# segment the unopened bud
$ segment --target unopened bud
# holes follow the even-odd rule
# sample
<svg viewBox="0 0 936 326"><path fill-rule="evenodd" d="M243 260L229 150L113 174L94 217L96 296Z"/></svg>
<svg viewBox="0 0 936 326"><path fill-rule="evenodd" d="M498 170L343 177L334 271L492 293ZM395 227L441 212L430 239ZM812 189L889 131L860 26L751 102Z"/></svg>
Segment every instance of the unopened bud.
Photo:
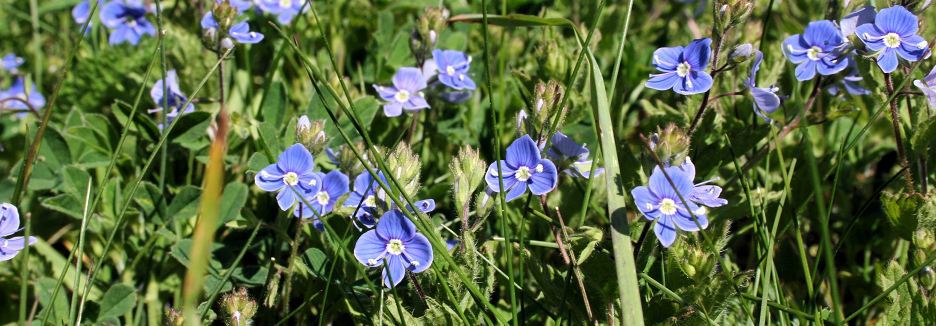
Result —
<svg viewBox="0 0 936 326"><path fill-rule="evenodd" d="M222 49L230 49L234 47L234 44L231 38L227 37L224 37L221 41L221 45Z"/></svg>
<svg viewBox="0 0 936 326"><path fill-rule="evenodd" d="M251 299L246 289L241 287L238 291L227 293L222 299L222 305L226 313L225 324L235 326L246 325L250 325L253 317L257 310L257 305L255 301Z"/></svg>
<svg viewBox="0 0 936 326"><path fill-rule="evenodd" d="M421 166L419 159L419 155L415 154L407 143L401 141L390 154L386 161L389 172L394 174L405 190L409 194L415 194L419 187L419 181Z"/></svg>
<svg viewBox="0 0 936 326"><path fill-rule="evenodd" d="M664 129L658 131L655 137L656 141L651 143L651 147L662 163L672 166L677 166L682 164L688 153L690 143L690 139L682 130L672 123L667 125Z"/></svg>
<svg viewBox="0 0 936 326"><path fill-rule="evenodd" d="M323 151L327 144L327 137L325 133L325 120L320 120L310 121L307 116L304 115L299 118L296 129L296 140L308 149L313 156L317 155Z"/></svg>
<svg viewBox="0 0 936 326"><path fill-rule="evenodd" d="M456 208L458 212L462 212L464 207L468 204L475 189L482 183L486 170L486 166L484 161L480 159L478 152L474 150L469 146L465 146L459 150L458 154L449 166L454 176L453 193L455 198Z"/></svg>
<svg viewBox="0 0 936 326"><path fill-rule="evenodd" d="M449 16L449 12L446 8L432 7L427 7L423 13L416 22L416 26L411 35L410 46L412 52L420 63L431 57L431 52L435 47L439 34L443 32L447 26L447 21Z"/></svg>
<svg viewBox="0 0 936 326"><path fill-rule="evenodd" d="M754 53L753 46L749 43L745 43L735 47L730 54L731 60L735 63L742 63L748 60L753 57Z"/></svg>
<svg viewBox="0 0 936 326"><path fill-rule="evenodd" d="M565 114L565 109L558 108L564 95L564 89L556 80L551 80L546 83L538 82L534 89L534 99L533 106L535 110L532 114L537 125L534 128L541 131L552 126L553 121L558 118L559 122L556 126L557 130Z"/></svg>

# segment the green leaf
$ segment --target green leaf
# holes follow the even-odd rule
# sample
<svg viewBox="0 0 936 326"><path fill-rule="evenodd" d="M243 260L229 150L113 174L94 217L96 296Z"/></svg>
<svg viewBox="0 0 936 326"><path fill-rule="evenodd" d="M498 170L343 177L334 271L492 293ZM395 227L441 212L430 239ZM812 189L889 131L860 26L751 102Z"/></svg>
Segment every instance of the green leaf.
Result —
<svg viewBox="0 0 936 326"><path fill-rule="evenodd" d="M48 319L51 324L68 324L69 305L66 291L60 290L54 301L52 299L52 294L57 283L57 280L48 277L44 277L39 279L36 289L40 303L43 308L37 316L43 317L47 314L51 314Z"/></svg>
<svg viewBox="0 0 936 326"><path fill-rule="evenodd" d="M168 208L169 216L178 221L190 219L195 216L198 206L198 201L201 191L199 188L192 186L183 186L172 200Z"/></svg>
<svg viewBox="0 0 936 326"><path fill-rule="evenodd" d="M63 181L62 186L64 191L79 198L83 198L87 189L88 182L90 181L90 177L86 171L73 166L65 166L62 171Z"/></svg>
<svg viewBox="0 0 936 326"><path fill-rule="evenodd" d="M509 15L487 15L487 24L492 25L514 27L526 27L549 26L575 26L572 22L565 18L545 18L536 16L520 14L511 14ZM483 14L464 14L452 17L448 20L451 22L457 22L474 23L479 24L483 22Z"/></svg>
<svg viewBox="0 0 936 326"><path fill-rule="evenodd" d="M80 200L75 196L71 194L61 194L55 196L43 199L41 203L43 207L62 213L77 219L81 219L82 215L82 208L83 206Z"/></svg>
<svg viewBox="0 0 936 326"><path fill-rule="evenodd" d="M108 290L100 301L100 310L97 321L102 321L111 318L119 317L131 311L136 304L137 297L135 289L133 287L123 284L117 284L108 289Z"/></svg>
<svg viewBox="0 0 936 326"><path fill-rule="evenodd" d="M908 240L912 239L912 232L917 228L917 212L922 203L922 198L917 195L902 193L893 193L886 191L881 193L881 200L884 212L888 219L895 228L900 236Z"/></svg>
<svg viewBox="0 0 936 326"><path fill-rule="evenodd" d="M327 275L326 266L329 259L327 255L318 248L313 247L306 250L302 256L306 266L307 266L312 274L321 279L326 279Z"/></svg>
<svg viewBox="0 0 936 326"><path fill-rule="evenodd" d="M219 226L227 223L236 219L240 216L240 211L246 203L248 191L248 186L240 182L232 181L225 186L221 201L221 209L220 213Z"/></svg>
<svg viewBox="0 0 936 326"><path fill-rule="evenodd" d="M180 116L179 120L176 124L171 133L170 138L173 142L191 150L197 150L206 147L209 143L207 131L211 121L211 113L203 111L197 111L189 113Z"/></svg>

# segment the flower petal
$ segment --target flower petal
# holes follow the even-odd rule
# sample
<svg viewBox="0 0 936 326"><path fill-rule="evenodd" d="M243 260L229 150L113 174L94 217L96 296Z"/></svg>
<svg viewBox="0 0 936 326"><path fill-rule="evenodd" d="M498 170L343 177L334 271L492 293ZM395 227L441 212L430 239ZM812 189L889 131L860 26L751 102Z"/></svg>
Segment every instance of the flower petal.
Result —
<svg viewBox="0 0 936 326"><path fill-rule="evenodd" d="M400 67L397 71L392 79L394 85L399 89L408 91L412 94L427 87L426 82L420 70L420 69L412 67Z"/></svg>
<svg viewBox="0 0 936 326"><path fill-rule="evenodd" d="M382 276L384 284L387 288L392 288L401 282L405 276L406 266L404 266L404 262L402 257L398 255L390 255L385 261L387 265L382 272Z"/></svg>
<svg viewBox="0 0 936 326"><path fill-rule="evenodd" d="M805 81L810 80L814 78L816 74L816 65L817 65L816 61L808 60L797 65L795 69L795 75L798 81Z"/></svg>
<svg viewBox="0 0 936 326"><path fill-rule="evenodd" d="M285 187L276 195L277 202L281 210L288 211L299 199L297 195L296 196L296 191L302 191L297 188L295 192L292 187Z"/></svg>
<svg viewBox="0 0 936 326"><path fill-rule="evenodd" d="M635 205L637 208L647 219L652 220L657 219L660 215L657 205L660 200L651 192L649 187L645 186L638 186L631 190L631 194L634 199Z"/></svg>
<svg viewBox="0 0 936 326"><path fill-rule="evenodd" d="M701 226L701 229L706 229L708 225L707 217L703 214L695 214L695 219L693 219L693 216L689 214L678 214L672 218L678 228L684 231L694 232L700 230L699 226ZM699 212L703 212L705 210L699 210ZM696 224L696 220L698 220L698 224Z"/></svg>
<svg viewBox="0 0 936 326"><path fill-rule="evenodd" d="M884 73L890 73L896 70L898 66L898 60L896 51L892 49L888 49L881 52L876 59L878 65Z"/></svg>
<svg viewBox="0 0 936 326"><path fill-rule="evenodd" d="M506 159L507 165L515 169L524 166L532 169L534 167L540 162L541 158L540 150L537 145L529 135L524 135L511 143L507 148Z"/></svg>
<svg viewBox="0 0 936 326"><path fill-rule="evenodd" d="M707 91L713 86L713 79L709 73L702 71L691 71L686 77L682 79L682 82L676 83L673 89L677 94L689 95L702 93Z"/></svg>
<svg viewBox="0 0 936 326"><path fill-rule="evenodd" d="M810 46L817 46L826 51L839 46L843 43L843 38L839 29L830 20L821 20L809 23L803 33L803 40Z"/></svg>
<svg viewBox="0 0 936 326"><path fill-rule="evenodd" d="M840 58L835 58L836 54L830 54L830 55L818 61L816 66L819 74L824 75L833 75L838 73L842 71L849 66L849 57L845 56Z"/></svg>
<svg viewBox="0 0 936 326"><path fill-rule="evenodd" d="M298 143L292 145L279 155L277 164L282 171L287 172L293 172L297 174L305 174L314 167L314 159L306 147Z"/></svg>
<svg viewBox="0 0 936 326"><path fill-rule="evenodd" d="M918 29L918 20L916 16L902 6L897 5L880 11L875 18L875 25L881 30L886 33L896 33L901 36L906 37L917 33Z"/></svg>
<svg viewBox="0 0 936 326"><path fill-rule="evenodd" d="M914 85L922 91L926 97L929 105L931 109L936 109L936 87L929 87L925 85L919 80L915 80Z"/></svg>
<svg viewBox="0 0 936 326"><path fill-rule="evenodd" d="M390 117L394 117L402 115L403 104L396 101L386 103L383 107L385 116Z"/></svg>
<svg viewBox="0 0 936 326"><path fill-rule="evenodd" d="M543 195L550 192L557 186L558 178L558 172L556 167L552 161L544 159L538 163L537 168L542 165L542 172L535 172L531 177L528 184L531 192L535 195Z"/></svg>
<svg viewBox="0 0 936 326"><path fill-rule="evenodd" d="M282 174L276 163L269 165L258 172L255 176L255 184L262 190L270 192L280 190L285 185L282 181Z"/></svg>
<svg viewBox="0 0 936 326"><path fill-rule="evenodd" d="M411 239L416 232L416 226L398 210L392 209L384 214L380 219L376 228L376 231L381 238L388 240L394 239L405 240Z"/></svg>
<svg viewBox="0 0 936 326"><path fill-rule="evenodd" d="M711 46L712 40L708 38L694 40L687 45L683 52L683 58L691 67L693 71L703 71L707 66L711 56Z"/></svg>
<svg viewBox="0 0 936 326"><path fill-rule="evenodd" d="M410 271L417 273L424 271L430 267L433 261L433 251L430 243L424 235L416 233L413 238L406 242L404 242L404 247L405 249L403 254L404 258L409 259Z"/></svg>
<svg viewBox="0 0 936 326"><path fill-rule="evenodd" d="M514 177L515 170L512 169L507 165L505 159L500 161L501 177L499 177L497 167L494 162L490 164L485 176L485 180L490 189L496 192L501 192L500 184L502 182L504 186L504 189L511 189L512 187L517 181Z"/></svg>
<svg viewBox="0 0 936 326"><path fill-rule="evenodd" d="M667 167L663 171L659 167L655 167L650 177L649 184L650 189L658 198L669 198L677 202L679 201L678 191L681 196L688 197L694 186L691 179L689 179L686 172L677 167ZM667 174L677 188L674 189L667 179ZM666 174L663 173L665 170Z"/></svg>
<svg viewBox="0 0 936 326"><path fill-rule="evenodd" d="M4 239L0 238L0 261L6 261L14 258L21 250L25 248L26 242L23 237L15 237L8 239ZM29 239L29 245L34 244L37 240L36 238L31 236Z"/></svg>
<svg viewBox="0 0 936 326"><path fill-rule="evenodd" d="M687 199L708 207L718 207L727 204L727 199L719 198L722 188L715 185L703 185L699 186L695 186Z"/></svg>
<svg viewBox="0 0 936 326"><path fill-rule="evenodd" d="M19 228L20 224L20 220L18 210L14 205L8 203L0 204L0 237L8 236L16 232Z"/></svg>
<svg viewBox="0 0 936 326"><path fill-rule="evenodd" d="M380 238L375 230L370 230L361 235L355 244L354 250L353 252L356 259L362 264L369 267L379 267L379 259L381 255L385 253L387 245L387 241ZM369 260L373 260L378 261L378 265L374 265L370 264Z"/></svg>
<svg viewBox="0 0 936 326"><path fill-rule="evenodd" d="M673 222L672 217L666 216L662 216L662 218L658 219L654 225L654 232L656 236L659 240L662 245L667 248L671 246L674 242L677 236L675 223Z"/></svg>
<svg viewBox="0 0 936 326"><path fill-rule="evenodd" d="M668 72L675 71L677 66L680 62L684 49L681 45L674 47L663 47L654 51L653 56L652 63L657 70Z"/></svg>
<svg viewBox="0 0 936 326"><path fill-rule="evenodd" d="M788 37L785 39L782 45L782 51L787 58L794 64L798 64L808 60L807 53L809 46L805 44L800 34L796 34Z"/></svg>
<svg viewBox="0 0 936 326"><path fill-rule="evenodd" d="M676 72L671 72L659 74L651 75L647 82L645 83L646 87L657 90L668 90L673 88L681 79Z"/></svg>
<svg viewBox="0 0 936 326"><path fill-rule="evenodd" d="M349 192L349 178L338 170L333 170L326 174L322 181L323 190L328 193L333 203L339 197Z"/></svg>
<svg viewBox="0 0 936 326"><path fill-rule="evenodd" d="M509 202L519 197L525 193L528 187L527 183L520 182L516 182L511 186L507 187L509 190L505 197L505 202Z"/></svg>
<svg viewBox="0 0 936 326"><path fill-rule="evenodd" d="M873 23L875 19L876 14L873 6L864 6L845 16L841 19L839 24L843 36L846 37L855 34L856 28L864 24Z"/></svg>

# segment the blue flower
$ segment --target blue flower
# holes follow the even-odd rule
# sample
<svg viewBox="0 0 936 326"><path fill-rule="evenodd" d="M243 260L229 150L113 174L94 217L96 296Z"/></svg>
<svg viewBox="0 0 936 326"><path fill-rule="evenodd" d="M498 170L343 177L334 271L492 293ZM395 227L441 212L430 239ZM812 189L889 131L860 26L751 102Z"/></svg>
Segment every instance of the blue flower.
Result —
<svg viewBox="0 0 936 326"><path fill-rule="evenodd" d="M590 176L592 160L588 160L590 154L585 145L580 145L564 134L560 132L556 132L550 139L551 147L547 149L547 155L554 160L558 162L560 166L568 166L562 172L577 177L588 179ZM595 176L602 174L605 168L596 167L595 172Z"/></svg>
<svg viewBox="0 0 936 326"><path fill-rule="evenodd" d="M814 79L817 70L820 75L833 75L843 70L848 66L850 59L841 52L845 46L845 42L840 30L831 21L824 20L809 23L803 33L790 36L783 41L782 51L791 62L797 65L795 72L796 78L801 81Z"/></svg>
<svg viewBox="0 0 936 326"><path fill-rule="evenodd" d="M779 97L776 93L779 89L774 86L764 88L756 86L756 76L763 58L763 53L757 50L754 54L754 60L751 66L748 79L745 81L745 85L749 90L752 96L754 104L754 112L763 119L768 122L773 121L766 116L776 111L781 102Z"/></svg>
<svg viewBox="0 0 936 326"><path fill-rule="evenodd" d="M652 62L655 68L662 72L658 74L651 74L646 86L653 89L660 90L671 89L679 94L688 95L706 92L712 87L713 80L710 74L704 71L709 63L711 51L711 38L693 40L688 46L666 47L657 49L654 53Z"/></svg>
<svg viewBox="0 0 936 326"><path fill-rule="evenodd" d="M476 86L472 79L468 75L469 67L472 59L464 53L459 51L449 50L433 50L433 60L438 70L438 80L443 84L451 88L458 90L474 90Z"/></svg>
<svg viewBox="0 0 936 326"><path fill-rule="evenodd" d="M83 0L73 7L71 14L75 22L80 25L85 24L90 19L91 11L91 6L89 0ZM99 8L103 6L103 0L98 0L98 6ZM89 23L89 27L92 25Z"/></svg>
<svg viewBox="0 0 936 326"><path fill-rule="evenodd" d="M8 237L18 231L20 224L18 209L10 203L4 203L0 205L0 261L5 261L13 259L27 244L25 238L21 236L15 237ZM34 237L30 236L28 240L28 246L33 244L38 240Z"/></svg>
<svg viewBox="0 0 936 326"><path fill-rule="evenodd" d="M376 223L377 193L381 189L379 183L369 172L365 171L356 176L353 186L353 190L344 202L344 207L353 207L357 209L354 215L363 225L369 228L373 227ZM382 172L378 172L379 177L386 182Z"/></svg>
<svg viewBox="0 0 936 326"><path fill-rule="evenodd" d="M333 170L326 174L321 173L317 173L316 179L305 187L303 194L305 201L300 201L299 206L294 212L295 217L308 218L322 216L332 211L339 197L349 192L349 180L346 175L337 170ZM306 205L306 201L313 206L310 207L315 210L314 212ZM317 228L322 229L318 224Z"/></svg>
<svg viewBox="0 0 936 326"><path fill-rule="evenodd" d="M915 80L914 85L922 91L927 98L928 103L931 108L936 109L936 66L934 66L932 70L925 76L923 80Z"/></svg>
<svg viewBox="0 0 936 326"><path fill-rule="evenodd" d="M19 76L7 90L0 91L0 99L16 98L22 101L13 100L11 101L6 101L2 104L2 108L11 110L24 111L18 114L21 118L27 114L25 111L30 109L30 106L36 110L42 109L46 103L44 96L38 91L35 84L31 84L30 90L27 95L25 84L25 80ZM29 103L29 106L22 102L23 101Z"/></svg>
<svg viewBox="0 0 936 326"><path fill-rule="evenodd" d="M133 45L137 44L143 35L156 36L156 29L146 18L147 9L140 0L117 0L108 3L103 7L100 16L101 20L105 26L112 30L109 40L111 45L127 42Z"/></svg>
<svg viewBox="0 0 936 326"><path fill-rule="evenodd" d="M361 264L370 267L380 267L386 265L382 272L383 283L388 288L392 288L401 282L405 276L407 270L417 274L431 267L433 259L433 253L431 245L427 238L416 230L415 225L398 210L390 210L381 217L375 229L366 232L357 240L354 250L354 255Z"/></svg>
<svg viewBox="0 0 936 326"><path fill-rule="evenodd" d="M830 85L826 91L832 95L838 95L840 88L844 88L846 92L852 95L867 95L871 94L871 91L864 88L863 83L863 78L860 74L855 60L851 59L850 62L849 69L845 76L836 84Z"/></svg>
<svg viewBox="0 0 936 326"><path fill-rule="evenodd" d="M237 11L239 13L241 13L248 9L252 6L252 0L229 0L229 4L234 7ZM225 0L216 0L216 4L220 4Z"/></svg>
<svg viewBox="0 0 936 326"><path fill-rule="evenodd" d="M386 101L383 107L386 117L395 117L400 115L404 110L408 112L418 111L430 107L421 91L426 88L427 84L421 72L418 68L408 67L403 67L398 69L393 78L393 86L385 86L373 85L382 100Z"/></svg>
<svg viewBox="0 0 936 326"><path fill-rule="evenodd" d="M258 43L264 39L264 35L255 31L251 31L248 22L244 21L231 26L227 32L227 36L241 44L254 44ZM208 11L203 17L201 21L201 27L211 35L218 32L219 26L212 13ZM227 37L221 39L222 48L231 48L233 45Z"/></svg>
<svg viewBox="0 0 936 326"><path fill-rule="evenodd" d="M506 159L490 164L485 177L489 189L495 192L507 191L506 200L510 201L519 197L528 189L535 195L543 195L551 191L557 186L558 178L557 169L552 161L542 158L539 148L529 135L525 135L515 140L507 149ZM500 165L501 175L498 174L498 162ZM500 188L500 178L505 188Z"/></svg>
<svg viewBox="0 0 936 326"><path fill-rule="evenodd" d="M255 184L264 191L277 192L277 201L281 210L288 211L299 199L291 188L295 187L300 194L308 188L320 187L321 177L313 171L314 165L314 160L310 152L301 144L294 144L279 155L277 162L266 167L257 173L255 177Z"/></svg>
<svg viewBox="0 0 936 326"><path fill-rule="evenodd" d="M194 104L190 103L180 112L179 109L187 102L187 98L181 91L178 82L177 74L175 70L168 70L166 78L156 82L151 89L150 94L153 101L157 106L157 108L149 110L149 113L163 112L167 109L162 106L165 102L171 110L166 115L166 123L171 123L178 115L188 113L194 112L195 108ZM167 88L169 95L164 98L164 88ZM158 126L161 131L165 127L161 121Z"/></svg>
<svg viewBox="0 0 936 326"><path fill-rule="evenodd" d="M718 198L722 189L717 186L704 184L694 185L695 168L688 157L685 163L678 167L671 166L665 167L665 171L676 187L672 187L660 167L655 167L649 181L648 186L638 186L631 191L638 209L648 220L655 221L654 233L664 247L669 247L675 241L677 234L677 229L692 232L708 227L707 210L697 204L712 207L717 207L728 203L724 199ZM685 205L680 198L680 193L686 201Z"/></svg>
<svg viewBox="0 0 936 326"><path fill-rule="evenodd" d="M303 7L305 1L301 0L257 0L257 4L261 11L271 14L276 15L277 19L280 24L289 24L294 17L299 14Z"/></svg>
<svg viewBox="0 0 936 326"><path fill-rule="evenodd" d="M897 55L910 62L921 60L929 55L928 44L921 36L917 35L918 27L918 18L902 6L894 6L880 11L876 17L874 23L869 23L858 26L856 30L857 36L864 42L868 49L877 53L876 61L884 73L890 73L897 69L898 63Z"/></svg>
<svg viewBox="0 0 936 326"><path fill-rule="evenodd" d="M7 71L11 73L16 73L18 67L22 65L25 62L23 58L17 56L11 53L4 56L0 61L0 68Z"/></svg>

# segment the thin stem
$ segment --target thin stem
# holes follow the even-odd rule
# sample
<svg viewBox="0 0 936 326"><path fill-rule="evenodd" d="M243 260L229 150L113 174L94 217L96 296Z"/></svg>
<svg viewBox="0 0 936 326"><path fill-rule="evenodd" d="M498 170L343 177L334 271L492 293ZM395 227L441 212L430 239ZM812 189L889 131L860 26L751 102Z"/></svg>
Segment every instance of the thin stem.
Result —
<svg viewBox="0 0 936 326"><path fill-rule="evenodd" d="M895 92L892 78L890 73L885 73L884 77L887 93L891 99L889 102L890 113L898 155L899 162L904 169L903 175L906 187L906 191L909 193L915 193L915 187L913 181L912 174L909 168L909 162L906 155L906 150L902 141L900 120L896 97L894 96Z"/></svg>
<svg viewBox="0 0 936 326"><path fill-rule="evenodd" d="M713 89L710 89L704 93L701 103L696 115L693 119L688 130L688 135L691 137L697 129L710 103L709 98ZM717 36L717 42L713 52L711 77L714 79L721 70L717 70L719 55L724 42L724 36L728 33L728 28L723 33ZM712 34L716 36L717 24L713 24L713 29Z"/></svg>

